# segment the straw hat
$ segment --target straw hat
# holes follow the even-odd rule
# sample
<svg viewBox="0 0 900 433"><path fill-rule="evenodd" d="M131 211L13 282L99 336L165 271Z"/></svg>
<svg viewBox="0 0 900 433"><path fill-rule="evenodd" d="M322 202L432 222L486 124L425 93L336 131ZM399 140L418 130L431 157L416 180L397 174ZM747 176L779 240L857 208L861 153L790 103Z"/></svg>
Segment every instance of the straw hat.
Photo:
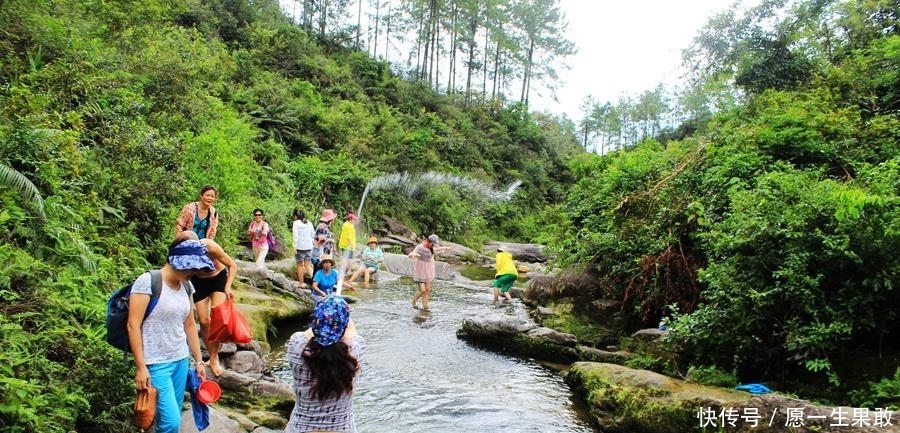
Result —
<svg viewBox="0 0 900 433"><path fill-rule="evenodd" d="M366 244L370 244L373 243L377 244L379 243L379 239L375 236L370 236L372 237L369 237L366 243Z"/></svg>
<svg viewBox="0 0 900 433"><path fill-rule="evenodd" d="M327 254L322 254L319 260L321 264L322 263L326 261L332 262L331 263L331 265L334 266L335 264L335 262L331 255Z"/></svg>

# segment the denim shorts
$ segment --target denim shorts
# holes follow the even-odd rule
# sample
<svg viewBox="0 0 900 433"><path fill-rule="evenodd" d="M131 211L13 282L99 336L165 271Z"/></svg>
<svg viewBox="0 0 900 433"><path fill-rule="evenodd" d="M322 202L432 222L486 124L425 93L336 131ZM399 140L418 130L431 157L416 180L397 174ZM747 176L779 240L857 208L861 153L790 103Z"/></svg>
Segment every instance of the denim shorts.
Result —
<svg viewBox="0 0 900 433"><path fill-rule="evenodd" d="M311 261L312 259L312 251L311 249L309 250L295 250L295 260L296 262Z"/></svg>

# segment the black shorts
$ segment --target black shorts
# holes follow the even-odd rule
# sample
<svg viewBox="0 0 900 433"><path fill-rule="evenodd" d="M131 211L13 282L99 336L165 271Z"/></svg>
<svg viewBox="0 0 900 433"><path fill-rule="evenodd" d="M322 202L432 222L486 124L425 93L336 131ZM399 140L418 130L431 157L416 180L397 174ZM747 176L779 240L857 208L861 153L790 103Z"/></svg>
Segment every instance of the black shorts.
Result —
<svg viewBox="0 0 900 433"><path fill-rule="evenodd" d="M207 278L200 278L196 276L191 278L191 282L194 287L193 299L195 303L203 300L210 296L214 292L224 292L228 277L228 268L223 268L215 277Z"/></svg>

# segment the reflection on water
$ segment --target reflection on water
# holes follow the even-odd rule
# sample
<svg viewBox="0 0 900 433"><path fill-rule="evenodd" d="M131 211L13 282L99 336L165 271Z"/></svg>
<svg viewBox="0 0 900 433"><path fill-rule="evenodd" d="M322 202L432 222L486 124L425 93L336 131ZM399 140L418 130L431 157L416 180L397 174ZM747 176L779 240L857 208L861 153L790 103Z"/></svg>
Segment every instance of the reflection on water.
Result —
<svg viewBox="0 0 900 433"><path fill-rule="evenodd" d="M363 367L354 404L359 431L369 433L394 432L504 432L579 432L594 433L584 415L583 408L574 402L569 389L557 372L533 362L477 349L458 339L455 334L464 317L506 315L523 317L527 314L519 303L492 308L489 289L484 287L466 287L436 282L430 304L431 312L411 309L412 283L402 281L378 284L346 294L360 300L351 305L353 319L368 343L368 357ZM283 342L293 330L282 329L278 341L273 340L273 352L268 361L277 376L290 383L290 372L284 363Z"/></svg>

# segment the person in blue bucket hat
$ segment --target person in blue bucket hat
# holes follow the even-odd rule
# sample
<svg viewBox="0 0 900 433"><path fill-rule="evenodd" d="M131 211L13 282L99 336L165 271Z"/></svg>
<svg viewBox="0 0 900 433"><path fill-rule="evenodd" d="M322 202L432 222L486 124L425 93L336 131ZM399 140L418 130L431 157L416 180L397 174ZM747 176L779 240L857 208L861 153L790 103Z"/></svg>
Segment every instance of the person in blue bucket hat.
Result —
<svg viewBox="0 0 900 433"><path fill-rule="evenodd" d="M150 303L152 290L150 272L142 274L133 282L129 300L128 322L127 326L130 346L136 365L134 381L137 389L142 390L152 386L157 389L156 433L178 433L181 428L181 410L191 362L201 379L205 379L205 369L203 365L198 332L192 311L194 306L192 296L194 290L190 280L193 275L215 269L205 245L196 239L174 241L168 249L167 264L160 269L161 289L158 300L149 315L145 315Z"/></svg>
<svg viewBox="0 0 900 433"><path fill-rule="evenodd" d="M353 398L358 374L366 353L366 341L358 334L350 315L349 305L341 296L330 295L316 304L312 316L310 329L292 334L287 346L287 357L292 372L295 404L284 433L298 433L314 431L327 431L357 433L353 410Z"/></svg>

